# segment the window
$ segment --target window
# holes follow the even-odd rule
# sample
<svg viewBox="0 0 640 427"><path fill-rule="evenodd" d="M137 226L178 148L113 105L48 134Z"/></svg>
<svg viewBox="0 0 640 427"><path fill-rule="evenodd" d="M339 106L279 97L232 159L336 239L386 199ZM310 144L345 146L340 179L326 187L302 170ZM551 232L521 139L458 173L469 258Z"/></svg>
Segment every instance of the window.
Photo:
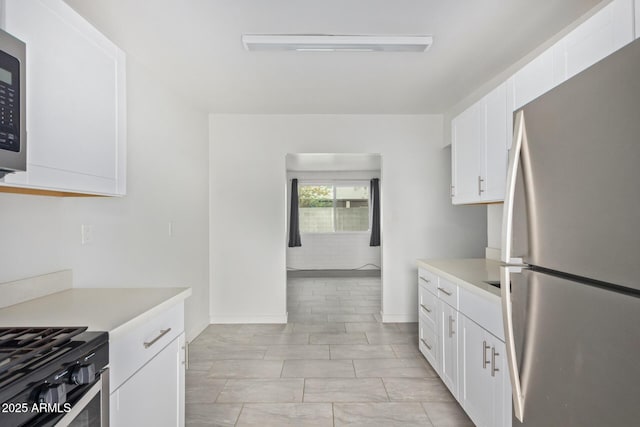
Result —
<svg viewBox="0 0 640 427"><path fill-rule="evenodd" d="M322 184L316 185L300 184L298 188L299 198L300 233L329 233L334 232L367 231L369 227L369 188L368 183L336 184Z"/></svg>

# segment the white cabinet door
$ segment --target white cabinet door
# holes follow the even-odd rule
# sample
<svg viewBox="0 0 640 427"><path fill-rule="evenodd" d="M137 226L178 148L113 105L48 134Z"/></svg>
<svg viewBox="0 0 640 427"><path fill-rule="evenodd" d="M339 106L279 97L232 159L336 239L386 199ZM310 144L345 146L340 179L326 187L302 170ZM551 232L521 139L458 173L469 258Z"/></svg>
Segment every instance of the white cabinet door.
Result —
<svg viewBox="0 0 640 427"><path fill-rule="evenodd" d="M439 339L441 346L441 376L443 381L457 400L458 396L458 311L442 301L439 301L439 311L441 316L439 320Z"/></svg>
<svg viewBox="0 0 640 427"><path fill-rule="evenodd" d="M504 201L506 182L508 155L507 105L506 84L503 83L487 95L484 99L485 104L486 138L484 145L484 162L481 173L483 182L481 202L495 202Z"/></svg>
<svg viewBox="0 0 640 427"><path fill-rule="evenodd" d="M518 109L524 105L548 91L557 84L554 74L554 54L551 48L530 62L517 72L510 78L513 89L512 91L513 101L513 108Z"/></svg>
<svg viewBox="0 0 640 427"><path fill-rule="evenodd" d="M438 374L441 372L440 363L438 339L434 325L422 314L419 314L419 341L418 346L420 351Z"/></svg>
<svg viewBox="0 0 640 427"><path fill-rule="evenodd" d="M184 333L169 344L120 387L111 394L110 409L110 424L114 427L143 426L173 427L184 425Z"/></svg>
<svg viewBox="0 0 640 427"><path fill-rule="evenodd" d="M460 322L459 401L464 409L477 427L508 427L512 425L511 412L511 390L505 362L505 347L504 343L480 326L460 313Z"/></svg>
<svg viewBox="0 0 640 427"><path fill-rule="evenodd" d="M26 43L28 161L27 172L9 175L5 180L7 184L55 190L116 195L125 193L126 128L125 95L125 57L123 52L101 34L62 0L5 0L5 29Z"/></svg>
<svg viewBox="0 0 640 427"><path fill-rule="evenodd" d="M561 66L565 67L565 79L569 78L592 65L630 42L634 39L634 7L633 0L614 0L562 39L553 49L560 49Z"/></svg>
<svg viewBox="0 0 640 427"><path fill-rule="evenodd" d="M481 174L480 161L483 153L482 148L484 141L484 111L482 103L477 103L455 118L452 122L452 198L454 204L474 203L479 197L479 178Z"/></svg>
<svg viewBox="0 0 640 427"><path fill-rule="evenodd" d="M507 101L506 84L502 84L458 116L452 122L452 200L453 204L482 203L503 201L506 182L508 132L507 127Z"/></svg>
<svg viewBox="0 0 640 427"><path fill-rule="evenodd" d="M493 401L493 415L492 426L499 427L510 427L512 424L512 404L511 385L506 363L506 349L505 344L490 333L486 332L486 337L491 346L490 353L491 365L491 382Z"/></svg>
<svg viewBox="0 0 640 427"><path fill-rule="evenodd" d="M632 41L634 36L634 9L633 0L615 0L587 20L553 46L541 54L513 75L509 80L510 106L516 110L576 74L625 45Z"/></svg>
<svg viewBox="0 0 640 427"><path fill-rule="evenodd" d="M485 335L486 331L464 315L460 315L460 358L459 402L476 426L493 426L493 392L489 370L490 368L491 346Z"/></svg>

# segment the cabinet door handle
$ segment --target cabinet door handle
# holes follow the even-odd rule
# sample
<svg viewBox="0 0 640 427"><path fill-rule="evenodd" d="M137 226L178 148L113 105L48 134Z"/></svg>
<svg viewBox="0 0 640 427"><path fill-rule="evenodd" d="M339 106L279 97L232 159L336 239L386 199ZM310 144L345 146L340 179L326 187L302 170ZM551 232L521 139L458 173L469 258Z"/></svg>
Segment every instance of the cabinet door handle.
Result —
<svg viewBox="0 0 640 427"><path fill-rule="evenodd" d="M480 176L478 176L478 195L480 195L485 191L482 188L482 184L484 181L484 179Z"/></svg>
<svg viewBox="0 0 640 427"><path fill-rule="evenodd" d="M499 368L496 367L495 358L500 354L495 351L495 347L492 347L491 352L492 350L491 361L491 376L494 377L495 377L495 373L499 371Z"/></svg>
<svg viewBox="0 0 640 427"><path fill-rule="evenodd" d="M427 283L429 283L432 281L421 276L419 276L419 278Z"/></svg>
<svg viewBox="0 0 640 427"><path fill-rule="evenodd" d="M438 291L439 290L448 296L451 296L452 294L452 293L441 287L438 287Z"/></svg>
<svg viewBox="0 0 640 427"><path fill-rule="evenodd" d="M490 347L491 346L487 345L486 341L483 341L483 345L482 343L483 348L482 353L483 351L483 369L486 369L487 365L491 362L488 360L487 359L486 352Z"/></svg>
<svg viewBox="0 0 640 427"><path fill-rule="evenodd" d="M453 328L453 324L455 320L454 319L450 314L449 317L449 337L452 337L455 333L454 329Z"/></svg>
<svg viewBox="0 0 640 427"><path fill-rule="evenodd" d="M171 331L171 328L166 328L168 329L161 330L159 335L155 338L152 340L148 342L144 342L143 344L144 348L148 348L150 347L163 337L165 335Z"/></svg>
<svg viewBox="0 0 640 427"><path fill-rule="evenodd" d="M432 310L427 307L423 304L420 304L421 307L429 313L433 312L432 311Z"/></svg>
<svg viewBox="0 0 640 427"><path fill-rule="evenodd" d="M423 344L430 350L432 349L432 345L431 347L425 340L421 338L422 339L420 339Z"/></svg>
<svg viewBox="0 0 640 427"><path fill-rule="evenodd" d="M185 369L188 370L189 368L189 342L185 340L185 345L182 347L184 351L185 361L184 360Z"/></svg>

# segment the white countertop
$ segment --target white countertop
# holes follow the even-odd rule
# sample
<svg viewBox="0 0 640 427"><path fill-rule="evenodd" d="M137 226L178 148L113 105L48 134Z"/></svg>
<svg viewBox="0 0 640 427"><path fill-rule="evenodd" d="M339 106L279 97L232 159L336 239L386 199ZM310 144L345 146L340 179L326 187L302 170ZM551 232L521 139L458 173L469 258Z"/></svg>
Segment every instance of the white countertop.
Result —
<svg viewBox="0 0 640 427"><path fill-rule="evenodd" d="M179 303L191 295L191 288L72 288L0 309L0 327L15 326L87 326L89 330L107 331L112 337L165 309Z"/></svg>
<svg viewBox="0 0 640 427"><path fill-rule="evenodd" d="M460 259L438 260L417 260L418 266L424 268L457 284L464 287L469 290L492 299L500 299L500 289L483 282L488 281L499 281L499 269L501 262L483 258L481 259Z"/></svg>

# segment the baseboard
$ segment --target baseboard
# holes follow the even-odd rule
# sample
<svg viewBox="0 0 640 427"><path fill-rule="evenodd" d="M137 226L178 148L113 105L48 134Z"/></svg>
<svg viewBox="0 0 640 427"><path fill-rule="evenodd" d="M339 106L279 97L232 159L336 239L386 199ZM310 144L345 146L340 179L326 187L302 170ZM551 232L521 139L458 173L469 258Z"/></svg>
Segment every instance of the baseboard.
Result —
<svg viewBox="0 0 640 427"><path fill-rule="evenodd" d="M322 277L381 277L381 270L379 269L346 270L333 269L331 270L287 270L287 278L299 278Z"/></svg>
<svg viewBox="0 0 640 427"><path fill-rule="evenodd" d="M260 315L256 316L246 315L230 315L226 316L222 315L218 316L210 316L210 324L287 324L287 315L286 313L282 315Z"/></svg>
<svg viewBox="0 0 640 427"><path fill-rule="evenodd" d="M386 314L381 312L382 320L383 323L414 323L418 321L417 310L416 313L408 314Z"/></svg>

